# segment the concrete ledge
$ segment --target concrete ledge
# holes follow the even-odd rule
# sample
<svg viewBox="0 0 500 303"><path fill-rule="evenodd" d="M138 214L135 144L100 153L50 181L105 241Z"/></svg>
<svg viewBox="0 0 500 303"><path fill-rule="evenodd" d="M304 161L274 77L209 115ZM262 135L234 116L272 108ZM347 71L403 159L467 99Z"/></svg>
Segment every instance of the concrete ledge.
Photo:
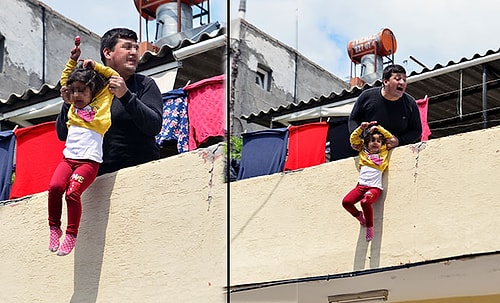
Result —
<svg viewBox="0 0 500 303"><path fill-rule="evenodd" d="M500 204L495 200L500 194L498 181L500 162L499 127L429 141L426 148L418 154L418 169L415 153L407 146L399 147L392 151L390 166L384 178L385 192L374 206L375 226L375 238L370 244L364 240L364 230L341 206L342 197L355 185L358 174L355 157L308 168L295 173L279 174L238 181L231 185L231 285L235 286L244 284L302 278L380 268L463 255L500 250L496 233Z"/></svg>
<svg viewBox="0 0 500 303"><path fill-rule="evenodd" d="M2 266L0 302L161 302L167 300L173 302L224 302L223 289L226 285L226 222L225 218L227 202L226 187L222 175L224 159L221 146L215 153L208 148L126 169L99 177L83 196L83 213L76 249L67 257L59 257L48 251L47 192L40 193L22 202L0 207L0 220L2 224L0 254ZM213 185L209 186L211 166L217 172L213 178ZM65 209L63 215L63 224L67 223ZM208 194L212 197L210 206L207 201Z"/></svg>

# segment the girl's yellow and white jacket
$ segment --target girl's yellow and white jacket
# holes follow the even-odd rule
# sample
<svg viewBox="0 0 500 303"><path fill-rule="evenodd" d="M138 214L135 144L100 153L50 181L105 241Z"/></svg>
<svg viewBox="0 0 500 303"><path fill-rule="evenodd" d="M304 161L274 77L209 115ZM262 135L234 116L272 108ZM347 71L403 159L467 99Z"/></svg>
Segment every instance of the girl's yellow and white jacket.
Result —
<svg viewBox="0 0 500 303"><path fill-rule="evenodd" d="M109 128L111 124L111 115L110 111L111 103L115 95L109 91L109 84L96 94L90 104L89 104L95 114L95 115L92 121L86 121L77 115L77 111L72 103L68 112L68 119L67 126L74 125L90 129L102 135L102 137ZM69 59L63 72L60 80L61 86L65 86L70 74L77 65L77 61ZM119 77L119 75L116 71L97 62L96 61L94 70L106 78L108 78L114 75Z"/></svg>
<svg viewBox="0 0 500 303"><path fill-rule="evenodd" d="M377 187L382 189L382 174L388 166L389 162L387 145L382 143L379 153L370 153L364 144L364 141L361 137L363 130L361 127L357 127L352 133L350 137L350 143L354 145L361 145L362 147L358 155L358 165L360 169L360 174L358 180L359 185ZM386 139L393 138L392 134L380 125L377 126L379 131L384 137Z"/></svg>
<svg viewBox="0 0 500 303"><path fill-rule="evenodd" d="M102 163L102 143L104 135L111 125L111 114L110 110L114 95L109 90L109 83L104 88L99 91L93 98L90 104L82 109L77 109L72 103L68 112L68 119L67 123L68 129L68 134L65 147L63 153L66 158L75 159L87 159ZM77 65L77 61L70 59L62 73L60 81L61 86L65 86L69 76L72 71ZM106 78L119 75L116 71L99 63L95 62L94 70Z"/></svg>

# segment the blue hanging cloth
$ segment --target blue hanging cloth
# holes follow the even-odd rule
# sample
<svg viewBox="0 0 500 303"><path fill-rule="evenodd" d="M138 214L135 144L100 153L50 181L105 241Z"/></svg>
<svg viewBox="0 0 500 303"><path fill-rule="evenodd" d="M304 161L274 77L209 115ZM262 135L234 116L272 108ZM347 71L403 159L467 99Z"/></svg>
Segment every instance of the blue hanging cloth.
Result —
<svg viewBox="0 0 500 303"><path fill-rule="evenodd" d="M288 128L280 128L251 132L242 134L242 152L239 172L238 173L238 180L281 172L283 171L287 150L288 132Z"/></svg>
<svg viewBox="0 0 500 303"><path fill-rule="evenodd" d="M189 142L189 131L187 105L187 93L182 89L174 89L162 95L163 99L163 119L161 131L156 137L156 142L161 146L167 141L173 140L177 142L177 148L179 153L187 152L189 150L188 146Z"/></svg>
<svg viewBox="0 0 500 303"><path fill-rule="evenodd" d="M0 132L0 201L8 200L12 184L12 179L13 167L14 155L15 139L14 132L11 130Z"/></svg>

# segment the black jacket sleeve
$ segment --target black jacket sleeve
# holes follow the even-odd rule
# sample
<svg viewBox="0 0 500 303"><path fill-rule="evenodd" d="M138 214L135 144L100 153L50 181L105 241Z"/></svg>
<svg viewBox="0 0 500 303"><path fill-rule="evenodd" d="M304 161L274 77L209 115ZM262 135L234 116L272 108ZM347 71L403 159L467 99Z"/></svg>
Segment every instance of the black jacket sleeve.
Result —
<svg viewBox="0 0 500 303"><path fill-rule="evenodd" d="M68 119L68 111L70 107L70 105L65 103L63 103L61 109L61 110L57 117L56 122L56 130L58 138L61 141L66 141L67 136L68 132L67 124L66 123Z"/></svg>

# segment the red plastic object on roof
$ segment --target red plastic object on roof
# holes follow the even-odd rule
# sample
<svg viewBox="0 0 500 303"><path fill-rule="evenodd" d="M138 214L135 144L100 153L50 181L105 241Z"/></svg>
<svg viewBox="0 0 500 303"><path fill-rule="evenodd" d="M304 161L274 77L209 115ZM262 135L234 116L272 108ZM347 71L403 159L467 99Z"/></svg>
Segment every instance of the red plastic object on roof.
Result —
<svg viewBox="0 0 500 303"><path fill-rule="evenodd" d="M134 0L135 5L137 9L141 16L147 20L154 20L156 17L156 11L159 5L173 2L177 2L177 0ZM207 0L182 0L179 2L189 5L197 5Z"/></svg>
<svg viewBox="0 0 500 303"><path fill-rule="evenodd" d="M395 37L393 33L390 29L385 28L376 34L359 39L349 41L347 48L349 56L352 62L359 64L363 56L369 54L375 54L379 56L385 56L390 55L395 53L397 48L397 43Z"/></svg>

